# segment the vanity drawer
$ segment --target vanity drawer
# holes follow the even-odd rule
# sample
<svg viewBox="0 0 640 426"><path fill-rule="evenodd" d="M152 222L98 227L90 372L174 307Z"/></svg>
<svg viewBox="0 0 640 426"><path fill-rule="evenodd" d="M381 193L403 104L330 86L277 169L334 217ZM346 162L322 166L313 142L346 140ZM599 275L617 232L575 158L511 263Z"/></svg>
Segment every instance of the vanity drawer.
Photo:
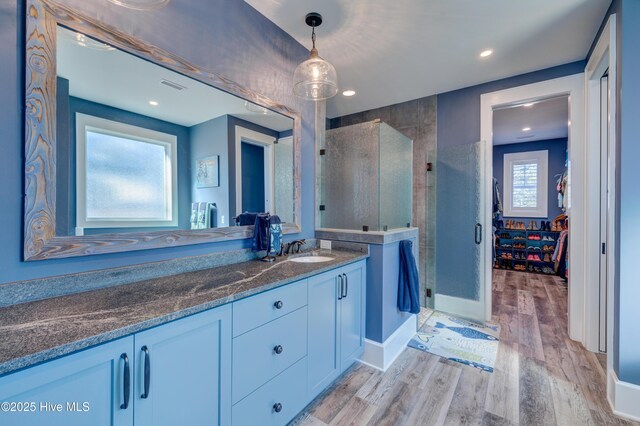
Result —
<svg viewBox="0 0 640 426"><path fill-rule="evenodd" d="M297 415L304 407L306 403L306 390L307 358L305 357L285 371L232 407L232 425L237 426L257 425L266 426L271 425L275 426L285 425Z"/></svg>
<svg viewBox="0 0 640 426"><path fill-rule="evenodd" d="M233 303L233 336L235 337L296 310L303 306L307 305L307 280L303 280L247 298Z"/></svg>
<svg viewBox="0 0 640 426"><path fill-rule="evenodd" d="M307 310L306 306L276 320L275 320L233 339L232 395L232 402L236 403L246 396L307 355Z"/></svg>

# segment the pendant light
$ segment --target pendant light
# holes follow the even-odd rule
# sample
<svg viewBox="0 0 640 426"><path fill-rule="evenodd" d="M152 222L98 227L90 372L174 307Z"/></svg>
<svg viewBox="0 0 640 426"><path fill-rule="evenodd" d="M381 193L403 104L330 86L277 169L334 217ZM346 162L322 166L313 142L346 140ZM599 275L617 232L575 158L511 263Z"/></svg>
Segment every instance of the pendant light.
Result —
<svg viewBox="0 0 640 426"><path fill-rule="evenodd" d="M306 24L312 27L312 40L313 46L311 50L309 59L299 64L294 73L293 86L293 90L295 95L303 99L316 101L330 98L336 95L338 91L337 75L335 69L331 64L320 57L315 46L315 28L322 24L322 16L318 13L308 13L305 18Z"/></svg>

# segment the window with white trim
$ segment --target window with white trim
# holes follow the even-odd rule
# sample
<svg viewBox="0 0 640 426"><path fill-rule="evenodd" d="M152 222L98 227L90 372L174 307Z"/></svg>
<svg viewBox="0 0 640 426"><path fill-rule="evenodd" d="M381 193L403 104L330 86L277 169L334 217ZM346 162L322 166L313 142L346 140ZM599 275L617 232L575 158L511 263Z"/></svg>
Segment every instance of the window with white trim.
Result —
<svg viewBox="0 0 640 426"><path fill-rule="evenodd" d="M510 217L546 218L548 214L548 150L506 154L504 156L504 217Z"/></svg>
<svg viewBox="0 0 640 426"><path fill-rule="evenodd" d="M162 227L167 226L177 226L177 136L83 114L76 113L76 219L78 228Z"/></svg>

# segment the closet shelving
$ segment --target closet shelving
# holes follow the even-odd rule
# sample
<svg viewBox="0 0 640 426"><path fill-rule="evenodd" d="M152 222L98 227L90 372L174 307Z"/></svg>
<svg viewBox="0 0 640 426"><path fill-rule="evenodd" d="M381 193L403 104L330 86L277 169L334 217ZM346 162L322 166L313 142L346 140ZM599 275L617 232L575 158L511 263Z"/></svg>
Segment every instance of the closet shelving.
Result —
<svg viewBox="0 0 640 426"><path fill-rule="evenodd" d="M496 230L495 249L496 255L494 268L499 269L518 270L518 271L544 274L551 275L555 274L552 258L558 239L560 232L552 231L529 230L500 228Z"/></svg>

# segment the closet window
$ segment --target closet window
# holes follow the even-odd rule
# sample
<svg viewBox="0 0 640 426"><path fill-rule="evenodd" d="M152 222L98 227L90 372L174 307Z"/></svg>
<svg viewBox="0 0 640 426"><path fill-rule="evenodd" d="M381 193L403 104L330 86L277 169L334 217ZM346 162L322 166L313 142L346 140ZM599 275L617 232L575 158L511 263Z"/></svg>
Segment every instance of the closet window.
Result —
<svg viewBox="0 0 640 426"><path fill-rule="evenodd" d="M77 195L76 214L77 228L107 228L177 226L177 136L78 113L76 117L76 162L77 176L76 185Z"/></svg>
<svg viewBox="0 0 640 426"><path fill-rule="evenodd" d="M521 217L544 218L548 217L548 150L508 154L504 154L504 196L505 200L504 217Z"/></svg>

